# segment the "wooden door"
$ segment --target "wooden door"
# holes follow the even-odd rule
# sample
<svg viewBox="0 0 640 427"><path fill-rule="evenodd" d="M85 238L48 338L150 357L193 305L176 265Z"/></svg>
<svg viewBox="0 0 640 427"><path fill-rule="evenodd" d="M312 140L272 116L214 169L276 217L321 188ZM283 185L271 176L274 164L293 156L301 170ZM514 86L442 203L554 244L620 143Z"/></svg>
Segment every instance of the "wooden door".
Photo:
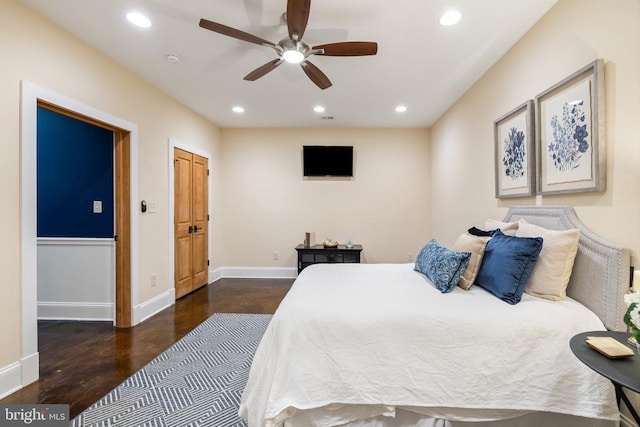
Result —
<svg viewBox="0 0 640 427"><path fill-rule="evenodd" d="M174 244L175 252L175 293L177 299L206 284L208 277L208 159L174 147L174 214L175 240Z"/></svg>

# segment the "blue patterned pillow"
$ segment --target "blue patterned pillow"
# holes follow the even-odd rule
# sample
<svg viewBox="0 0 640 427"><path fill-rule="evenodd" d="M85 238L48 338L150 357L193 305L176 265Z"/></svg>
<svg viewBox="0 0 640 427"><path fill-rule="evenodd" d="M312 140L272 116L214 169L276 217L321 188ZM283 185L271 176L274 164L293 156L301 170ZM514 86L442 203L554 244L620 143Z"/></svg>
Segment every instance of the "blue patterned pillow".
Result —
<svg viewBox="0 0 640 427"><path fill-rule="evenodd" d="M433 239L421 249L416 259L414 270L424 274L428 277L438 290L444 293L452 291L458 283L460 278L467 268L471 254L470 252L458 252L447 249L438 245L437 240Z"/></svg>
<svg viewBox="0 0 640 427"><path fill-rule="evenodd" d="M542 237L516 237L504 235L501 231L497 230L487 244L481 266L475 281L475 284L484 288L509 304L516 304L520 301L526 285L535 265L542 247L543 241Z"/></svg>

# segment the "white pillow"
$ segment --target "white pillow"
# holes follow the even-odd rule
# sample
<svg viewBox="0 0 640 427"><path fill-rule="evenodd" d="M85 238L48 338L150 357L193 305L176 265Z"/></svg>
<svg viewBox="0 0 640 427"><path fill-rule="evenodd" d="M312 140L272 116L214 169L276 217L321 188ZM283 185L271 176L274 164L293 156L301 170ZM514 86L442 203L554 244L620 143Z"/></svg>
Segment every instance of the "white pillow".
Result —
<svg viewBox="0 0 640 427"><path fill-rule="evenodd" d="M549 230L539 226L528 223L524 220L520 219L516 237L543 237L543 245L536 264L525 289L526 293L550 300L562 300L566 298L566 290L571 274L578 247L579 229L572 229L564 231Z"/></svg>
<svg viewBox="0 0 640 427"><path fill-rule="evenodd" d="M479 270L487 243L489 241L490 237L475 236L468 233L464 233L458 237L452 249L459 252L470 252L471 254L467 268L461 277L458 286L468 291L474 283Z"/></svg>
<svg viewBox="0 0 640 427"><path fill-rule="evenodd" d="M516 236L516 232L518 228L519 224L518 222L505 222L492 219L487 219L485 222L485 230L489 231L497 229L501 230L503 234L511 236Z"/></svg>

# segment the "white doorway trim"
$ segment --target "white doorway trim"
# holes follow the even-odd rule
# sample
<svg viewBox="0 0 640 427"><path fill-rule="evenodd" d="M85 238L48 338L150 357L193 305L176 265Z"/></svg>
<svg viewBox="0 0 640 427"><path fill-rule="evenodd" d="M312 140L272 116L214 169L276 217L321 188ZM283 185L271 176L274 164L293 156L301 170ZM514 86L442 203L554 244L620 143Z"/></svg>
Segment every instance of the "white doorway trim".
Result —
<svg viewBox="0 0 640 427"><path fill-rule="evenodd" d="M174 218L175 214L174 197L175 186L174 161L174 148L178 148L206 158L208 159L209 176L208 177L208 212L209 216L208 227L208 257L211 261L208 270L208 277L207 284L211 283L215 280L213 268L213 229L212 225L213 211L213 187L212 182L213 176L212 161L212 157L210 153L189 145L182 143L174 138L169 138L168 145L169 152L168 156L169 160L169 169L168 173L169 179L168 210L169 257L169 280L175 287L175 241Z"/></svg>
<svg viewBox="0 0 640 427"><path fill-rule="evenodd" d="M21 120L20 127L21 133L20 148L21 166L20 211L21 220L20 231L21 253L20 269L21 303L22 314L20 327L21 339L20 370L21 387L39 379L39 362L37 332L37 197L36 172L37 130L37 104L40 100L97 120L130 132L130 190L131 212L130 226L131 232L131 291L132 309L137 306L139 301L138 279L138 219L137 210L138 186L137 173L138 130L137 125L25 81L21 81Z"/></svg>

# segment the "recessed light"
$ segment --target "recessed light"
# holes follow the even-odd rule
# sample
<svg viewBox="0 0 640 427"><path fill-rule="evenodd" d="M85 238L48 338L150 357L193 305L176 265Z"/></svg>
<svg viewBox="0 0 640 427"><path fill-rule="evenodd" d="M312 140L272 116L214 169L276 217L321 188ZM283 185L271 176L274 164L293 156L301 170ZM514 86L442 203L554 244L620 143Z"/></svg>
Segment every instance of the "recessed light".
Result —
<svg viewBox="0 0 640 427"><path fill-rule="evenodd" d="M325 111L325 107L318 105L313 108L314 111L318 113L321 113Z"/></svg>
<svg viewBox="0 0 640 427"><path fill-rule="evenodd" d="M243 107L239 106L234 106L232 109L233 112L240 114L240 113L244 113L245 109Z"/></svg>
<svg viewBox="0 0 640 427"><path fill-rule="evenodd" d="M439 21L441 25L446 26L451 26L456 24L460 21L462 16L460 12L456 10L451 10L446 12L441 16Z"/></svg>
<svg viewBox="0 0 640 427"><path fill-rule="evenodd" d="M400 105L395 108L395 112L402 113L407 111L407 107L403 105Z"/></svg>
<svg viewBox="0 0 640 427"><path fill-rule="evenodd" d="M129 12L131 13L127 13L126 18L133 24L140 27L145 28L151 27L152 24L150 20L144 15L138 12Z"/></svg>
<svg viewBox="0 0 640 427"><path fill-rule="evenodd" d="M172 64L176 64L180 63L182 59L181 58L179 55L175 54L167 54L165 57L166 61Z"/></svg>

